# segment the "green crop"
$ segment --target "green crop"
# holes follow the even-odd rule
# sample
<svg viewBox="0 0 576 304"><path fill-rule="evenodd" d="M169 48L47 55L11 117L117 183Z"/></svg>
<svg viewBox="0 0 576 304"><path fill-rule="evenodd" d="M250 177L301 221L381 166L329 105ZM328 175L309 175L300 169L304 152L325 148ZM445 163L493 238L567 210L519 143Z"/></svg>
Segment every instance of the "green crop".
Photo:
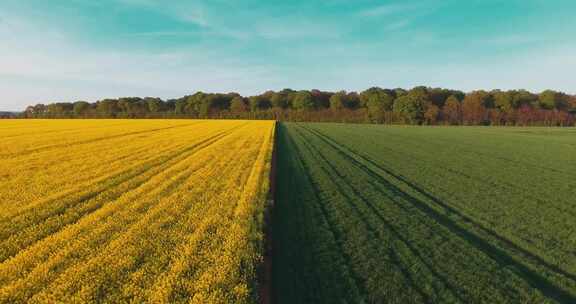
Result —
<svg viewBox="0 0 576 304"><path fill-rule="evenodd" d="M276 303L576 303L576 204L574 200L576 181L576 129L460 127L391 127L368 125L317 124L282 124L278 130L277 144L278 154L277 200L274 216L274 282Z"/></svg>

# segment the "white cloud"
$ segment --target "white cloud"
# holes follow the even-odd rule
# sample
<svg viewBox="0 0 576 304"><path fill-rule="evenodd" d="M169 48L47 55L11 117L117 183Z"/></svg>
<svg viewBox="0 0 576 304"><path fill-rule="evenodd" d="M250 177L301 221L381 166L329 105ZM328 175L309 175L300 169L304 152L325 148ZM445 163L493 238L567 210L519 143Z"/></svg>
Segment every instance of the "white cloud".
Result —
<svg viewBox="0 0 576 304"><path fill-rule="evenodd" d="M209 27L210 25L205 15L204 11L201 7L197 7L187 12L177 12L176 14L180 20L196 24L197 25L203 27Z"/></svg>
<svg viewBox="0 0 576 304"><path fill-rule="evenodd" d="M366 17L373 17L391 15L395 15L412 11L416 10L421 8L421 5L411 4L406 4L394 3L392 4L387 4L369 8L359 11L358 15Z"/></svg>
<svg viewBox="0 0 576 304"><path fill-rule="evenodd" d="M538 35L516 34L504 34L500 35L478 40L478 42L483 44L502 45L520 45L540 43L546 39Z"/></svg>
<svg viewBox="0 0 576 304"><path fill-rule="evenodd" d="M22 110L27 104L62 100L69 101L82 99L93 101L100 98L123 96L157 96L168 98L181 96L195 90L214 91L237 91L244 94L253 94L260 90L284 88L364 89L372 85L388 87L406 87L423 84L468 90L482 88L524 88L535 90L550 88L576 93L572 72L576 69L576 45L559 46L535 43L524 50L494 58L484 58L482 63L472 57L467 64L461 58L453 62L429 62L422 64L421 58L414 57L413 63L393 64L395 59L405 59L386 47L395 41L380 40L371 45L360 43L341 43L338 39L346 27L335 24L318 22L312 23L304 19L279 20L272 18L261 18L252 24L237 28L225 23L220 24L205 11L193 21L205 24L198 33L162 31L136 34L143 36L217 35L240 39L294 39L322 37L332 39L319 44L291 43L272 50L277 57L267 66L242 61L232 55L236 43L219 48L210 48L201 45L162 52L153 52L138 48L120 49L107 44L96 48L78 44L73 30L65 32L33 18L25 19L10 15L5 10L0 12L0 110ZM476 42L481 44L512 45L530 43L532 38L512 35L492 38ZM401 45L405 48L418 46L425 53L424 42L435 42L437 38L421 29L409 35L405 41L414 40L416 45ZM415 16L405 19L391 18L387 30L407 28ZM153 6L158 1L144 0L121 0ZM430 61L435 59L431 53L423 57ZM380 9L380 14L394 10ZM287 59L288 63L282 66L279 62ZM184 15L188 14L189 10L181 10Z"/></svg>
<svg viewBox="0 0 576 304"><path fill-rule="evenodd" d="M202 2L196 1L192 1L180 2L172 1L168 4L166 1L152 0L116 0L123 5L142 7L153 9L164 14L169 17L180 21L194 24L201 27L210 27L211 25L208 18L206 9Z"/></svg>
<svg viewBox="0 0 576 304"><path fill-rule="evenodd" d="M199 34L198 32L186 31L150 31L148 32L141 32L128 34L125 36L140 37L173 37L192 36L198 36Z"/></svg>
<svg viewBox="0 0 576 304"><path fill-rule="evenodd" d="M385 26L385 30L390 31L394 31L398 30L403 29L411 25L412 21L412 20L407 19L403 19L389 24Z"/></svg>
<svg viewBox="0 0 576 304"><path fill-rule="evenodd" d="M332 39L341 37L340 29L335 26L327 25L320 23L315 23L304 20L290 20L285 22L271 19L273 20L261 21L256 25L255 34L268 39L291 39L295 38L300 39L307 38ZM290 23L289 27L285 26Z"/></svg>
<svg viewBox="0 0 576 304"><path fill-rule="evenodd" d="M255 65L241 62L234 58L221 56L217 51L200 46L163 52L153 52L135 49L97 49L80 45L71 37L51 28L35 24L31 21L18 18L2 18L9 26L0 26L0 67L0 110L22 110L26 105L39 102L85 100L93 101L105 97L128 96L159 96L164 98L181 96L193 90L221 91L226 90L244 90L245 94L260 81L264 83L270 76L267 70Z"/></svg>

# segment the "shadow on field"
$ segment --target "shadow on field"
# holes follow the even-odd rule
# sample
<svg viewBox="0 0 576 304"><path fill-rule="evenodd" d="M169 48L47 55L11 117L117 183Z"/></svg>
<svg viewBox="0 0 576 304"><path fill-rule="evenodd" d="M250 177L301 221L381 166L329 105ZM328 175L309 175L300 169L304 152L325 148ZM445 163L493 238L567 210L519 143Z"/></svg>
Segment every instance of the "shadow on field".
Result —
<svg viewBox="0 0 576 304"><path fill-rule="evenodd" d="M336 142L326 135L319 131L306 126L301 126L302 129L319 139L356 167L364 172L380 184L382 188L377 190L382 194L392 199L396 196L410 203L416 208L435 220L456 235L467 241L470 245L485 253L502 267L512 268L527 282L534 288L538 289L546 296L562 303L576 303L576 297L553 283L541 274L533 270L512 256L503 249L493 244L472 231L465 228L462 224L471 226L480 233L487 236L500 245L517 253L524 259L546 268L557 275L561 275L572 280L576 280L576 276L561 269L549 263L496 234L429 193L407 179L393 172L364 155L354 151L346 146ZM430 202L445 211L446 213L440 212L430 206ZM454 215L461 220L456 221L448 215ZM398 184L406 185L406 190L400 188ZM385 175L379 174L375 169L385 173ZM365 203L369 203L366 199L362 199Z"/></svg>
<svg viewBox="0 0 576 304"><path fill-rule="evenodd" d="M466 293L458 287L452 284L425 259L423 253L418 249L387 219L381 214L374 202L363 193L362 189L358 189L354 186L350 184L347 189L351 190L354 197L348 194L342 189L337 190L348 202L352 202L355 198L360 200L370 211L383 224L393 237L399 240L431 272L435 280L440 282L452 292L454 297L464 303L466 302L462 295ZM421 299L422 303L430 303L434 302L418 284L413 275L402 262L398 254L393 248L389 248L388 255L395 266L398 267L406 281L411 286ZM346 177L340 174L337 167L332 164L322 153L322 152L308 144L303 144L309 146L318 156L331 171L323 170L326 174L330 175L333 181L338 180L342 183L347 183ZM360 209L354 204L350 204L355 211L356 216L360 217L371 233L372 233L375 240L382 238L381 232L372 225ZM382 185L377 185L375 188L380 194L392 201L400 208L408 213L411 211L405 208L393 195L397 193L387 193L378 187ZM365 167L354 167L365 172ZM335 182L335 187L338 188Z"/></svg>
<svg viewBox="0 0 576 304"><path fill-rule="evenodd" d="M354 303L365 293L351 269L351 260L343 253L341 235L334 229L318 194L318 190L306 164L301 160L299 148L290 137L283 124L278 124L276 140L277 160L275 203L273 214L274 245L273 256L274 264L272 268L272 303L334 303L343 301Z"/></svg>

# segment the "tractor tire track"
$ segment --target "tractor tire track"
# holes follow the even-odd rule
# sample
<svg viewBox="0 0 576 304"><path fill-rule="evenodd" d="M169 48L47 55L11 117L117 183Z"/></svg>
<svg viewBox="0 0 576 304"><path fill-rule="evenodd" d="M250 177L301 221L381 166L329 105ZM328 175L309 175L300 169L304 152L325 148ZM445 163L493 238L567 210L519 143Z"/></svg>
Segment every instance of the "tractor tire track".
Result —
<svg viewBox="0 0 576 304"><path fill-rule="evenodd" d="M302 152L298 146L291 137L287 136L287 140L292 147L294 152L294 158L299 165L300 171L304 173L305 179L312 189L314 200L318 208L321 212L323 221L327 223L327 227L331 234L346 268L346 271L350 276L355 284L356 289L361 296L367 294L362 283L362 282L358 276L353 270L351 259L346 253L342 245L342 238L340 233L336 230L336 226L329 216L325 206L321 202L320 193L323 193L310 174L310 167L302 160Z"/></svg>
<svg viewBox="0 0 576 304"><path fill-rule="evenodd" d="M440 281L455 297L463 303L467 303L463 296L467 296L464 291L449 282L441 275L434 268L414 246L395 228L391 222L384 217L379 209L365 196L361 190L356 188L354 183L347 183L346 177L341 174L336 166L333 165L323 154L319 149L315 149L315 153L321 157L323 161L338 177L342 182L338 188L341 193L346 196L348 201L352 201L351 197L343 193L340 189L347 187L353 192L354 196L358 198L370 209L371 213L377 217L379 221L385 225L395 239L399 240L426 268L434 278ZM431 301L425 293L418 287L410 273L404 268L401 269L407 278L420 293L427 303L431 303ZM375 185L372 190L375 190L385 197L389 199L401 209L409 212L391 196L380 189ZM381 231L371 228L377 239L381 237ZM319 137L306 127L301 127L316 137ZM360 170L365 174L362 168L354 167ZM397 255L392 249L391 254ZM359 214L359 209L355 208ZM399 261L398 256L395 260ZM436 290L438 296L438 290Z"/></svg>
<svg viewBox="0 0 576 304"><path fill-rule="evenodd" d="M513 266L519 275L534 288L538 289L547 297L562 303L576 302L576 295L556 285L540 274L507 253L504 248L511 249L533 263L544 266L550 271L575 281L576 276L561 269L528 252L490 230L474 220L429 194L415 184L383 167L372 160L340 144L334 142L322 133L317 133L324 141L339 151L344 156L392 190L398 195L413 203L415 207L428 214L455 234L466 240L472 245L489 256L504 267L509 265ZM351 154L365 161L406 185L412 190L429 200L452 215L458 216L462 222L467 223L492 239L506 246L504 247L495 245L463 227L447 215L439 212L420 199L407 193L350 155Z"/></svg>

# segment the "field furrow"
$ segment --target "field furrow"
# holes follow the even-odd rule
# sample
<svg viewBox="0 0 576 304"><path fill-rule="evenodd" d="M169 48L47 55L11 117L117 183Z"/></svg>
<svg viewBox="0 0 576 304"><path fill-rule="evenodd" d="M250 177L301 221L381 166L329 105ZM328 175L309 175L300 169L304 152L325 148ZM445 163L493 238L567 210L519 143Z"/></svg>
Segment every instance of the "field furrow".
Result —
<svg viewBox="0 0 576 304"><path fill-rule="evenodd" d="M163 122L157 121L147 128L145 121L120 121L106 127L110 132L106 138L97 136L84 140L65 139L62 144L53 144L37 151L24 150L20 156L41 165L52 166L51 159L60 157L60 153L70 153L71 162L55 163L66 182L45 180L43 187L53 188L54 194L37 187L38 199L32 202L13 201L0 214L0 303L111 302L144 302L149 301L170 303L209 300L214 303L255 303L258 296L257 270L261 260L263 214L266 200L274 126L273 122L228 121L224 122L192 121L168 122L166 127L158 127ZM109 159L109 170L102 170L97 165L87 166L84 172L73 165L81 160L89 163L91 157L97 157L99 150L117 156ZM33 178L35 168L23 165L14 175L24 180ZM49 132L50 136L71 136L81 138L82 128L75 131ZM61 187L83 177L87 179L71 190ZM196 273L175 271L184 265ZM84 127L91 126L89 133L97 129L94 124L80 123ZM166 282L175 287L172 292L164 287ZM57 180L59 175L51 175L52 180Z"/></svg>
<svg viewBox="0 0 576 304"><path fill-rule="evenodd" d="M361 282L361 296L369 303L568 303L576 300L576 281L570 264L557 264L555 257L567 257L573 252L548 248L547 255L522 241L517 230L514 236L501 228L503 224L522 225L521 217L538 210L532 201L526 201L525 208L516 215L508 213L499 217L500 227L484 222L495 210L479 203L490 197L492 204L503 203L510 195L519 201L528 199L514 190L504 197L501 193L516 182L506 178L507 172L493 176L482 175L482 169L465 171L463 166L452 168L446 158L436 161L446 144L434 142L435 137L429 136L419 142L398 141L396 133L409 137L418 137L420 129L320 124L282 124L279 130L279 160L286 159L281 153L292 153L281 141L291 141L300 151L307 173L302 173L289 166L279 176L287 175L313 185L318 193L314 203L323 207L330 218L330 223L339 234L342 252L351 255L351 277ZM313 244L296 242L300 250L289 255L278 253L275 259L278 271L276 287L294 280L308 280L309 284L301 284L291 293L314 294L312 282L333 276L327 271L304 276L305 269L298 267L297 261L304 260L306 255L316 255ZM274 232L287 230L296 235L306 233L322 238L322 229L314 228L314 224L297 228L286 227L294 218L295 212L281 213L276 212ZM469 196L460 190L460 196L450 195L456 188L469 190L457 182L465 179L473 186L493 190ZM464 149L457 145L445 149L457 149L459 153L448 156L456 161L470 162L477 154L470 155L468 146ZM280 303L307 303L304 297L295 300L279 286L274 297ZM294 208L305 203L289 197L278 197L277 208ZM311 214L300 214L302 222L314 222L320 225L321 221ZM563 208L546 208L547 212L573 211L573 205L567 204ZM548 225L564 232L563 221L551 221ZM555 238L540 226L540 237ZM290 235L280 234L279 246L288 241ZM481 162L500 164L500 160L489 157ZM475 197L481 199L472 208L468 207ZM451 131L439 129L439 138ZM494 177L507 183L492 184ZM538 172L555 172L536 168ZM364 134L364 130L371 134L368 139ZM322 260L323 256L307 257ZM531 239L530 235L524 235L524 239ZM279 193L284 183L279 183ZM550 198L538 198L550 202ZM562 173L555 178L564 178Z"/></svg>
<svg viewBox="0 0 576 304"><path fill-rule="evenodd" d="M418 185L400 174L395 173L385 166L376 162L372 159L346 146L336 143L321 133L316 133L341 153L368 170L377 179L382 179L382 176L388 176L393 180L396 185L409 191L429 202L429 204L437 206L441 212L449 215L458 218L460 222L464 223L493 241L501 248L506 248L513 251L521 256L522 260L526 260L536 265L541 265L550 271L574 281L576 278L569 270L561 268L571 265L564 263L559 263L548 261L552 260L548 255L540 255L538 250L532 246L525 248L523 243L517 244L513 241L519 239L506 233L498 233L498 229L490 228L495 226L485 223L477 218L476 213L464 208L459 204L453 204L454 198L447 200L443 200L426 191L423 187ZM556 222L560 231L564 231L571 228L563 226L567 223ZM542 205L537 205L531 206L532 201L523 200L526 207L542 207ZM535 209L523 208L527 212ZM442 189L442 187L434 187L434 190ZM570 208L570 204L566 204L565 208ZM525 214L520 214L516 215L521 217ZM548 207L547 210L552 209Z"/></svg>

